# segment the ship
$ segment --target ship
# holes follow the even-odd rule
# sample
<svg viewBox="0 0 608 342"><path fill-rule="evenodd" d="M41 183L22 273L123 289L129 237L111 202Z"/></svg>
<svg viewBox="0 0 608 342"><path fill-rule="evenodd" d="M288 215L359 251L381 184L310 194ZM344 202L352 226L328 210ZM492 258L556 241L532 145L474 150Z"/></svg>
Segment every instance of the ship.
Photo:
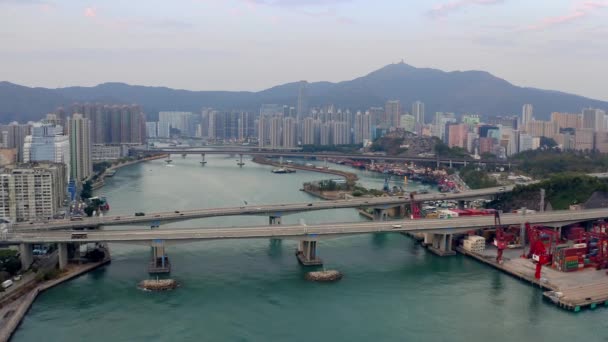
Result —
<svg viewBox="0 0 608 342"><path fill-rule="evenodd" d="M278 174L295 173L296 171L297 170L286 168L276 168L270 171L273 173Z"/></svg>
<svg viewBox="0 0 608 342"><path fill-rule="evenodd" d="M110 169L112 170L107 170L105 174L105 177L113 177L116 173L117 171L114 169Z"/></svg>

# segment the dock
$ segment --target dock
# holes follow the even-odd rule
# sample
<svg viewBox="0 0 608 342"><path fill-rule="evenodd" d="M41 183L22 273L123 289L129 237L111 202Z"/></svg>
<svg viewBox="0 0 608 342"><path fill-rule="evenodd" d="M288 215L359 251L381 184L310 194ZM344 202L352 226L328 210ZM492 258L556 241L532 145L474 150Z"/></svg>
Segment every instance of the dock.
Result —
<svg viewBox="0 0 608 342"><path fill-rule="evenodd" d="M578 312L584 309L595 309L599 306L608 306L608 276L605 270L597 270L588 268L573 272L561 272L544 265L540 281L534 277L535 266L531 260L519 257L522 249L505 250L504 262L500 265L495 261L496 249L491 247L482 253L474 253L459 246L454 249L460 253L499 270L523 281L527 282L544 290L543 297L559 307L569 311Z"/></svg>

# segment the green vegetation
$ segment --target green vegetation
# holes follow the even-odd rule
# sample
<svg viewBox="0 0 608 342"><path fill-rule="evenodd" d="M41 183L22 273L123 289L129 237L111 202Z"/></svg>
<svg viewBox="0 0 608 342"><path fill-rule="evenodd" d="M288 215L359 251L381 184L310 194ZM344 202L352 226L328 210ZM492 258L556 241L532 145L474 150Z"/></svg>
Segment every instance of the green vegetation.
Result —
<svg viewBox="0 0 608 342"><path fill-rule="evenodd" d="M497 180L489 176L487 172L483 170L478 171L475 166L471 165L465 167L460 170L460 176L465 183L472 189L478 189L498 186Z"/></svg>
<svg viewBox="0 0 608 342"><path fill-rule="evenodd" d="M462 148L458 147L454 147L450 148L447 144L443 143L440 139L435 137L434 139L436 143L434 149L436 155L441 157L464 158L470 158L470 157L466 150Z"/></svg>
<svg viewBox="0 0 608 342"><path fill-rule="evenodd" d="M91 197L92 197L92 182L90 181L86 181L83 185L83 187L80 195L83 200L87 199Z"/></svg>
<svg viewBox="0 0 608 342"><path fill-rule="evenodd" d="M358 152L362 148L362 144L349 144L345 145L302 145L302 152L310 152L308 153L317 152L332 152L349 153L353 153Z"/></svg>
<svg viewBox="0 0 608 342"><path fill-rule="evenodd" d="M608 192L608 179L602 179L580 174L570 174L566 173L553 176L538 183L525 186L518 186L509 194L504 194L502 198L492 205L497 208L502 208L509 211L523 207L538 210L538 205L540 198L540 189L545 189L546 193L546 197L545 201L551 204L552 208L557 210L564 209L568 209L570 205L577 204L581 204L587 201L595 191L599 191Z"/></svg>
<svg viewBox="0 0 608 342"><path fill-rule="evenodd" d="M400 147L404 144L405 140L404 138L390 137L385 137L377 138L376 142L375 140L370 148L371 152L384 152L388 155L399 155L408 151L408 149Z"/></svg>
<svg viewBox="0 0 608 342"><path fill-rule="evenodd" d="M0 272L5 272L12 276L18 273L21 268L21 262L18 256L16 251L8 249L2 249L0 252Z"/></svg>
<svg viewBox="0 0 608 342"><path fill-rule="evenodd" d="M61 275L61 271L58 269L53 269L43 273L38 273L36 276L36 280L39 281L45 281L52 280L57 278Z"/></svg>
<svg viewBox="0 0 608 342"><path fill-rule="evenodd" d="M385 193L383 191L375 189L368 189L364 187L356 185L355 185L353 189L352 195L355 197L361 197L359 196L369 195L377 197L377 196L381 196Z"/></svg>
<svg viewBox="0 0 608 342"><path fill-rule="evenodd" d="M520 162L518 168L524 172L535 178L545 178L554 174L567 172L570 173L582 173L605 172L608 168L608 155L597 153L571 152L564 152L556 150L538 150L534 151L527 151L516 155L511 158Z"/></svg>

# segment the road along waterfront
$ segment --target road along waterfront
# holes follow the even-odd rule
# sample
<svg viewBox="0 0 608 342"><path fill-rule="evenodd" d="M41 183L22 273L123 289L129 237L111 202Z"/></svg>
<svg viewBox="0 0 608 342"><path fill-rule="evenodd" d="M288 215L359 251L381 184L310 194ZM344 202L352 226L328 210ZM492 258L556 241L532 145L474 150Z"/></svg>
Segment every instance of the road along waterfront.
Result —
<svg viewBox="0 0 608 342"><path fill-rule="evenodd" d="M399 234L369 234L319 241L318 251L328 268L341 270L345 276L340 282L332 284L308 283L293 254L295 241L272 242L267 239L208 241L168 247L173 266L172 275L183 285L177 291L163 293L147 293L136 288L138 282L148 277L146 270L149 247L111 244L113 261L110 265L48 290L39 296L14 336L13 341L59 340L64 341L174 341L195 340L218 341L308 341L312 338L320 341L337 340L362 341L520 341L541 340L564 341L576 340L597 341L606 326L603 311L587 311L574 315L542 301L542 291L463 256L441 258L430 253L412 240ZM313 202L318 200L298 190L303 182L329 178L322 174L300 171L294 174L276 175L269 171L273 168L248 162L242 169L237 167L235 157L207 156L207 165L202 167L197 156L173 157L173 167L160 160L129 166L110 179L100 193L106 196L112 205L112 215L131 215L135 212L168 211L180 208L191 208L239 206L245 201L250 204ZM308 224L364 220L351 208L286 215L283 224L298 224L301 218ZM175 228L263 225L269 223L266 216L208 218L162 225ZM384 175L345 168L358 174L360 183L367 187L382 188Z"/></svg>

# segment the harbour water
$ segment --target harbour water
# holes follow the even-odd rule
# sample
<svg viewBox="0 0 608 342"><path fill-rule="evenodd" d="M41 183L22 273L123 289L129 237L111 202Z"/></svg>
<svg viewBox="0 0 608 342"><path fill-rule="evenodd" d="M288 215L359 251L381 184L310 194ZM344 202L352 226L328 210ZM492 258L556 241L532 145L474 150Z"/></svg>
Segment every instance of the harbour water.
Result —
<svg viewBox="0 0 608 342"><path fill-rule="evenodd" d="M295 241L271 242L265 239L210 241L171 246L167 249L173 265L172 276L183 285L177 290L163 293L142 292L136 284L147 277L148 247L112 244L112 264L43 293L36 301L14 336L15 341L371 341L605 341L608 328L605 309L572 314L542 301L542 291L462 256L441 258L430 253L405 236L398 234L369 234L321 241L317 250L327 267L341 270L345 276L340 282L329 284L310 283L303 279L304 272L294 257ZM234 206L279 203L318 201L309 195L298 190L305 181L327 179L330 175L302 171L292 174L275 175L270 172L272 168L247 161L243 169L238 168L234 157L208 156L206 166L202 167L194 156L184 159L175 155L171 166L160 160L134 165L120 170L98 193L108 197L113 215L131 215L135 212L169 211L192 208ZM283 223L308 223L364 220L353 209L346 209L288 215L283 218ZM224 217L177 223L170 226L180 227L267 224L268 217ZM362 185L381 189L384 176L357 170ZM417 184L409 184L407 190L415 188Z"/></svg>

